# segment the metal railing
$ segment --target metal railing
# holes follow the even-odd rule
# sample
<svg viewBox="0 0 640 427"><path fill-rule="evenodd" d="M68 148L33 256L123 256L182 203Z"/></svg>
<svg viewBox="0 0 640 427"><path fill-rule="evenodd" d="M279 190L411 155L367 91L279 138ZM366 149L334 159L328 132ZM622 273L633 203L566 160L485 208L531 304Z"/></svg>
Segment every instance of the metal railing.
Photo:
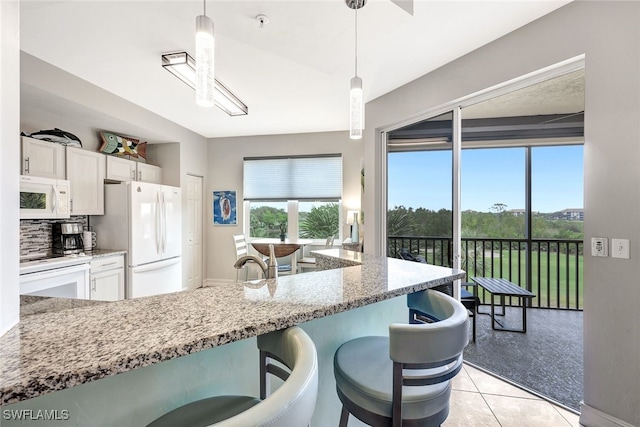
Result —
<svg viewBox="0 0 640 427"><path fill-rule="evenodd" d="M579 310L583 310L583 241L579 240L463 238L461 243L462 268L467 272L467 281L474 276L504 278L537 295L531 302L531 307ZM453 255L451 238L442 237L403 236L388 236L388 256L396 258L403 247L413 254L423 256L429 264L451 267ZM479 288L479 295L483 303L489 303L489 294Z"/></svg>

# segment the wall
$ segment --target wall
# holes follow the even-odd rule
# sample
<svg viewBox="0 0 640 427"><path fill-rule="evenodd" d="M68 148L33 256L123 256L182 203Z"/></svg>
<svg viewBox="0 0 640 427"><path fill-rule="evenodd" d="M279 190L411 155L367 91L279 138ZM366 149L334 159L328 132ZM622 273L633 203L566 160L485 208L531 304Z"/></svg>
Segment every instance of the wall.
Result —
<svg viewBox="0 0 640 427"><path fill-rule="evenodd" d="M640 324L637 320L637 308L640 304L637 258L640 254L640 184L640 169L637 164L640 154L640 50L640 2L576 1L366 105L367 127L365 135L365 168L367 172L363 203L366 216L365 235L373 236L380 221L379 196L383 183L379 178L381 159L376 129L400 122L460 98L585 53L586 85L585 112L585 248L592 237L630 238L631 260L592 257L585 253L584 278L584 403L580 422L586 425L640 425L640 366L637 362L640 351ZM371 238L365 240L366 252L376 252Z"/></svg>
<svg viewBox="0 0 640 427"><path fill-rule="evenodd" d="M4 203L0 212L0 270L0 335L2 335L18 321L18 280L19 214L18 205L19 183L18 175L20 162L19 153L20 142L19 135L19 115L17 106L20 102L19 85L19 48L20 44L19 29L20 16L19 1L0 1L0 168L0 199ZM13 209L7 206L11 200L16 205Z"/></svg>
<svg viewBox="0 0 640 427"><path fill-rule="evenodd" d="M362 142L350 140L346 132L334 132L260 136L211 139L209 143L209 159L210 175L207 183L205 203L207 207L205 218L206 239L209 244L205 264L207 268L205 278L212 279L235 280L236 273L233 267L236 257L232 236L243 233L243 220L241 200L243 199L243 157L343 153L343 217L346 218L346 209L357 209L360 205L360 173L362 158ZM236 190L238 203L238 226L214 226L212 216L213 190ZM346 238L347 227L343 226L343 233Z"/></svg>

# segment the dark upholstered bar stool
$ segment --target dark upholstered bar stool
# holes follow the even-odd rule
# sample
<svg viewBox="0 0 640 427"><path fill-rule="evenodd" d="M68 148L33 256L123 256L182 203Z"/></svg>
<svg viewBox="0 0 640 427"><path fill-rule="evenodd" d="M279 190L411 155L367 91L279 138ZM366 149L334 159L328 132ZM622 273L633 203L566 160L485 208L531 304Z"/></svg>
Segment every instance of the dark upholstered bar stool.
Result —
<svg viewBox="0 0 640 427"><path fill-rule="evenodd" d="M468 314L466 308L458 301L440 292L429 290L408 295L407 301L409 308L422 314L423 320L418 324L390 324L388 337L375 336L358 338L342 344L334 355L334 371L338 396L343 404L340 426L346 427L350 413L370 426L438 426L448 417L451 388L450 381L462 368L462 352L468 341Z"/></svg>
<svg viewBox="0 0 640 427"><path fill-rule="evenodd" d="M214 425L218 427L257 426L283 427L306 426L310 423L315 407L318 387L318 365L315 345L308 335L299 327L293 327L259 336L257 342L260 353L260 399L248 396L216 396L192 402L175 409L152 422L146 427L202 427ZM272 374L285 381L267 397L268 382L267 374ZM274 359L284 365L286 369L272 363L270 359Z"/></svg>

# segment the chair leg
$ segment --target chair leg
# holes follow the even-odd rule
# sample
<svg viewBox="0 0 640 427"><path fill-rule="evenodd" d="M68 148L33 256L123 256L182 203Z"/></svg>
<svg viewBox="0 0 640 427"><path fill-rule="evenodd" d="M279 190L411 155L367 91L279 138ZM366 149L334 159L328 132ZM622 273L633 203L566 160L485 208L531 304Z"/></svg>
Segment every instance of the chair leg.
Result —
<svg viewBox="0 0 640 427"><path fill-rule="evenodd" d="M342 408L340 420L339 427L347 427L348 420L349 416L349 413L343 404Z"/></svg>

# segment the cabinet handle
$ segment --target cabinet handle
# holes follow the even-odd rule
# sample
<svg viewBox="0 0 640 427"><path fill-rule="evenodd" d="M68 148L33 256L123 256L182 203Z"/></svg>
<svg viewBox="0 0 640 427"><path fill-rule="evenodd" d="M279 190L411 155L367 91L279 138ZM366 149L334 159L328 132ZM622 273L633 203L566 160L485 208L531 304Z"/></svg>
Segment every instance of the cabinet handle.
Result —
<svg viewBox="0 0 640 427"><path fill-rule="evenodd" d="M139 171L138 174L138 181L142 181L141 174L142 176L142 171Z"/></svg>
<svg viewBox="0 0 640 427"><path fill-rule="evenodd" d="M92 289L90 289L94 292L96 292L96 280L94 277L92 280Z"/></svg>
<svg viewBox="0 0 640 427"><path fill-rule="evenodd" d="M25 174L29 174L30 172L30 159L31 158L27 157L25 159Z"/></svg>
<svg viewBox="0 0 640 427"><path fill-rule="evenodd" d="M111 262L103 264L102 267L106 267L108 266L117 264L117 262L115 261L113 262Z"/></svg>
<svg viewBox="0 0 640 427"><path fill-rule="evenodd" d="M135 170L131 170L132 178L132 180L135 180L136 178L135 173L136 175L136 171Z"/></svg>

